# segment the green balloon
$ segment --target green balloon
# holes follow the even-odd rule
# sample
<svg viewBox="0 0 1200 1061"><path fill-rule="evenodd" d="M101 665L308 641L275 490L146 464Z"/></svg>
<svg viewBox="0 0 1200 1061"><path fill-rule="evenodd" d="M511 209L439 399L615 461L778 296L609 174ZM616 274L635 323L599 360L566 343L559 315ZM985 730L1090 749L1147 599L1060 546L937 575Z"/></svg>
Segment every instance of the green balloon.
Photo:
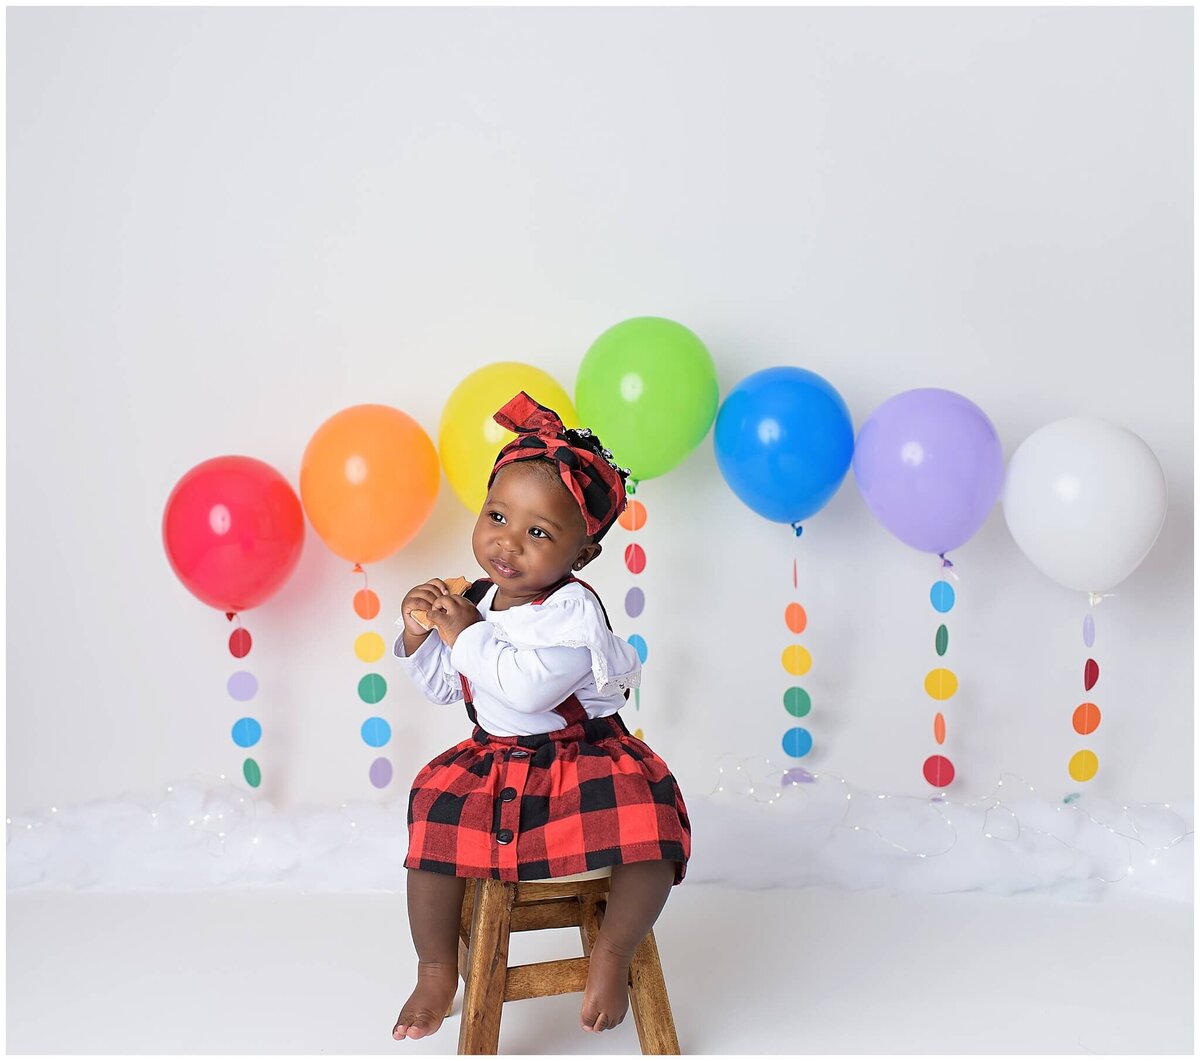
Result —
<svg viewBox="0 0 1200 1061"><path fill-rule="evenodd" d="M629 469L634 480L651 479L675 467L703 440L713 423L720 399L714 361L702 342L685 326L660 317L637 317L621 322L602 333L585 354L576 379L575 404L580 424L595 431L618 464Z"/></svg>

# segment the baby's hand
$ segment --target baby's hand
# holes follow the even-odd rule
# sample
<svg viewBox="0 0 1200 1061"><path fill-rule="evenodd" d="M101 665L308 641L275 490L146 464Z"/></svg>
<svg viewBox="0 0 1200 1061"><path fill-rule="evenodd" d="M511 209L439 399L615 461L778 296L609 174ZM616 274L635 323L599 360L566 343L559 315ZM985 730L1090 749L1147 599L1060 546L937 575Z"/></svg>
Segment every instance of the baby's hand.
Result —
<svg viewBox="0 0 1200 1061"><path fill-rule="evenodd" d="M435 578L411 589L403 600L402 611L405 632L414 639L422 641L430 631L411 616L411 612L415 609L427 612L438 599L450 592L442 579Z"/></svg>
<svg viewBox="0 0 1200 1061"><path fill-rule="evenodd" d="M483 621L476 606L461 596L449 594L438 598L429 610L429 615L444 642L449 646L453 646L459 634L470 625Z"/></svg>

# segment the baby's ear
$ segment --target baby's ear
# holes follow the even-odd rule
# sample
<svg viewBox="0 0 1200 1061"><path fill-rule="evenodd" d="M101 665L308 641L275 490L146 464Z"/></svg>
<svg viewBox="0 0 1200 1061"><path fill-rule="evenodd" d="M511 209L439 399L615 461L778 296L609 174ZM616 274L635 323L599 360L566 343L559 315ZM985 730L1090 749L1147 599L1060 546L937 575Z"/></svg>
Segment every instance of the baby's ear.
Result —
<svg viewBox="0 0 1200 1061"><path fill-rule="evenodd" d="M580 570L601 554L603 546L599 543L591 542L582 548L573 566L574 570Z"/></svg>

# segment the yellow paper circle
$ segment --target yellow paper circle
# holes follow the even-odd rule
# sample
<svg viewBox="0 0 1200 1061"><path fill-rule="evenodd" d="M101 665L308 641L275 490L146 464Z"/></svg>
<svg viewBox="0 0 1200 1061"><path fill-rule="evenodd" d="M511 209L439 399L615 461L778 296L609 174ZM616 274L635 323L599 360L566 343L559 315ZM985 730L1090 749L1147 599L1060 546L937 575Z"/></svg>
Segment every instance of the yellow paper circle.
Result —
<svg viewBox="0 0 1200 1061"><path fill-rule="evenodd" d="M929 696L936 700L947 700L956 693L958 685L956 676L953 672L945 668L935 668L928 673L925 679L925 689Z"/></svg>
<svg viewBox="0 0 1200 1061"><path fill-rule="evenodd" d="M789 674L798 675L804 675L810 670L812 662L810 654L807 649L799 645L789 645L782 654L782 665Z"/></svg>
<svg viewBox="0 0 1200 1061"><path fill-rule="evenodd" d="M1072 779L1079 782L1089 781L1094 777L1098 769L1098 759L1095 753L1089 750L1080 750L1073 755L1069 763L1068 769Z"/></svg>
<svg viewBox="0 0 1200 1061"><path fill-rule="evenodd" d="M384 639L377 633L369 632L361 634L354 642L354 649L356 656L364 662L374 662L383 656L385 649Z"/></svg>

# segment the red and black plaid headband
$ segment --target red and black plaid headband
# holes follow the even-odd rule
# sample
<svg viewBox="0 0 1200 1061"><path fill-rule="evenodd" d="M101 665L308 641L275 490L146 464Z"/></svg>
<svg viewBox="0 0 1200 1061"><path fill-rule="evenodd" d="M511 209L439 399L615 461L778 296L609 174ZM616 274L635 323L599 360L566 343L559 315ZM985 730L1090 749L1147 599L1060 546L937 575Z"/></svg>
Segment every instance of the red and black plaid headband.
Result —
<svg viewBox="0 0 1200 1061"><path fill-rule="evenodd" d="M624 482L608 451L601 448L599 453L578 443L578 439L594 437L587 429L565 429L563 422L555 412L539 404L522 390L494 415L493 419L508 430L516 432L518 437L500 451L488 481L489 489L501 467L516 460L542 458L554 464L564 484L578 503L589 535L598 541L625 508L627 500Z"/></svg>

